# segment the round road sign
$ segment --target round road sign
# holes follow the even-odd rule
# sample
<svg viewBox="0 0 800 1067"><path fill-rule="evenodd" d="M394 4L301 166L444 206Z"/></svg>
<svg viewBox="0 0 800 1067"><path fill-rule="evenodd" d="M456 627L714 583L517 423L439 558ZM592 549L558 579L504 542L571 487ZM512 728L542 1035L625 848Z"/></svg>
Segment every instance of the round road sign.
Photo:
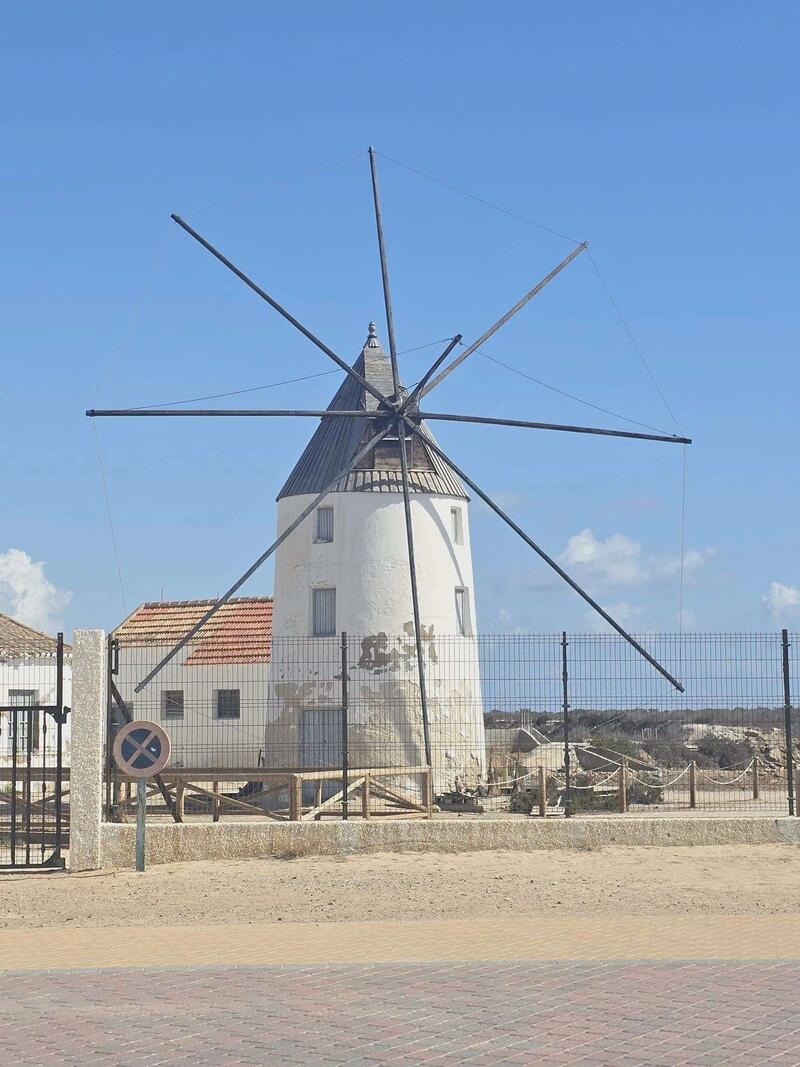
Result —
<svg viewBox="0 0 800 1067"><path fill-rule="evenodd" d="M135 720L119 728L113 746L113 754L115 761L122 772L127 775L138 778L152 777L160 772L168 764L171 748L169 736L159 724L145 720Z"/></svg>

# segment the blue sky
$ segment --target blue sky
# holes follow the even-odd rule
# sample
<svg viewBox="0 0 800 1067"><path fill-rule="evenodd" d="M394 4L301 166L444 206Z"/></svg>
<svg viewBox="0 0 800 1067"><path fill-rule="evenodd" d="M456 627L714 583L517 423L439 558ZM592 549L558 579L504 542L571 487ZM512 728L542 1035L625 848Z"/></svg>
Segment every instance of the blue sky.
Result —
<svg viewBox="0 0 800 1067"><path fill-rule="evenodd" d="M696 440L687 456L685 627L754 630L792 621L800 610L796 455L797 357L798 6L790 3L632 4L320 3L9 5L0 30L2 273L4 507L0 516L0 607L41 626L111 626L143 599L206 597L224 589L274 537L275 496L313 426L256 421L104 420L98 427L127 603L117 577L88 406L134 406L224 392L328 371L325 359L168 220L171 210L182 214L344 355L355 358L372 317L383 327L366 145L563 234L587 241L682 429ZM577 578L635 629L675 629L678 614L682 448L514 430L438 426L438 439ZM381 174L399 348L413 348L459 332L472 339L569 251L570 242L472 201L382 159ZM674 426L584 254L486 347L498 360L599 406L671 432ZM476 505L472 517L479 627L486 632L587 628L586 607L492 516ZM623 427L621 422L474 356L436 393L436 409ZM339 382L334 374L233 399L265 406L324 406ZM413 381L438 351L432 347L402 357L403 377ZM272 591L267 568L247 591Z"/></svg>

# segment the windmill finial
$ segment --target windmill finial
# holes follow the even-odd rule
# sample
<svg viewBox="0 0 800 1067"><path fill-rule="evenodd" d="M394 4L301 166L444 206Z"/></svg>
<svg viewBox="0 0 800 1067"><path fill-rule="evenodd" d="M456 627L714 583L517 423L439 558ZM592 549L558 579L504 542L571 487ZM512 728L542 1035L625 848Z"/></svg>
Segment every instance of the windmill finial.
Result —
<svg viewBox="0 0 800 1067"><path fill-rule="evenodd" d="M366 343L367 347L375 348L380 347L377 335L376 325L374 321L370 321L368 325L368 337Z"/></svg>

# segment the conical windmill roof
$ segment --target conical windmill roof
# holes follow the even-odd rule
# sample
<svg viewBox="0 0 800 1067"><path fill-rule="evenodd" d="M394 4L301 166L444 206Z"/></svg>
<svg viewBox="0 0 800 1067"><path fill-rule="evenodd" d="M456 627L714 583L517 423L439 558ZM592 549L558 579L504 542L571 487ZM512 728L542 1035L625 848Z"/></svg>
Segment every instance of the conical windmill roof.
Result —
<svg viewBox="0 0 800 1067"><path fill-rule="evenodd" d="M371 419L323 418L276 499L321 492L347 464L362 444L375 430ZM339 484L336 492L369 492L402 493L402 478L399 462L399 446L396 440L383 443ZM463 485L450 468L434 453L415 440L413 448L409 447L409 490L415 493L467 498ZM361 352L352 367L386 397L393 394L391 363L377 336L374 323L370 323L368 337ZM332 399L327 410L377 410L378 402L357 380L348 375ZM425 425L421 424L422 433L433 441L432 435Z"/></svg>

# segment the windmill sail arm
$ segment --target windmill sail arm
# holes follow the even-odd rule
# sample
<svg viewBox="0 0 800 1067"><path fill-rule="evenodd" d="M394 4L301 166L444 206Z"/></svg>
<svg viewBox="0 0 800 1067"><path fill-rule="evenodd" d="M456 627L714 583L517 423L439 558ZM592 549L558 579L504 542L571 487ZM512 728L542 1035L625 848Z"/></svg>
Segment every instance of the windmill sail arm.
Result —
<svg viewBox="0 0 800 1067"><path fill-rule="evenodd" d="M682 684L664 667L609 614L550 556L473 481L463 470L459 468L441 448L428 437L424 437L412 420L405 418L405 422L415 434L423 439L427 448L435 452L483 501L581 597L656 670L680 692L685 692Z"/></svg>
<svg viewBox="0 0 800 1067"><path fill-rule="evenodd" d="M176 214L172 214L171 218L243 282L322 351L350 376L354 378L376 399L383 405L388 405L387 399L370 383L315 335L297 319L218 250Z"/></svg>
<svg viewBox="0 0 800 1067"><path fill-rule="evenodd" d="M170 650L160 661L136 686L134 692L139 693L178 653L255 572L318 506L350 472L390 431L390 426L381 430L359 449L346 466L325 487L269 547L211 607L202 617Z"/></svg>
<svg viewBox="0 0 800 1067"><path fill-rule="evenodd" d="M418 667L425 755L427 766L432 766L430 727L428 709L426 672L422 642L422 626L419 599L409 486L409 472L407 454L407 439L404 429L404 421L398 418L395 423L400 441L399 451L401 463L403 498L409 572L411 587L416 652Z"/></svg>
<svg viewBox="0 0 800 1067"><path fill-rule="evenodd" d="M340 410L336 409L314 410L254 409L205 409L133 408L131 409L89 409L84 413L89 417L199 417L303 417L324 418L328 417L365 418L376 418L387 417L385 412L366 413L362 410Z"/></svg>
<svg viewBox="0 0 800 1067"><path fill-rule="evenodd" d="M566 257L498 320L473 343L469 346L424 388L420 396L424 396L435 388L475 351L489 339L519 311L543 289L582 252L588 248L588 244L584 241Z"/></svg>
<svg viewBox="0 0 800 1067"><path fill-rule="evenodd" d="M419 412L418 417L426 420L495 425L522 428L526 428L625 438L687 445L692 443L692 439L675 435L666 435L580 426L491 417L425 412Z"/></svg>
<svg viewBox="0 0 800 1067"><path fill-rule="evenodd" d="M448 345L417 384L412 390L401 406L401 411L404 412L413 408L428 382L432 376L453 350L462 340L462 334L457 334L450 341Z"/></svg>

